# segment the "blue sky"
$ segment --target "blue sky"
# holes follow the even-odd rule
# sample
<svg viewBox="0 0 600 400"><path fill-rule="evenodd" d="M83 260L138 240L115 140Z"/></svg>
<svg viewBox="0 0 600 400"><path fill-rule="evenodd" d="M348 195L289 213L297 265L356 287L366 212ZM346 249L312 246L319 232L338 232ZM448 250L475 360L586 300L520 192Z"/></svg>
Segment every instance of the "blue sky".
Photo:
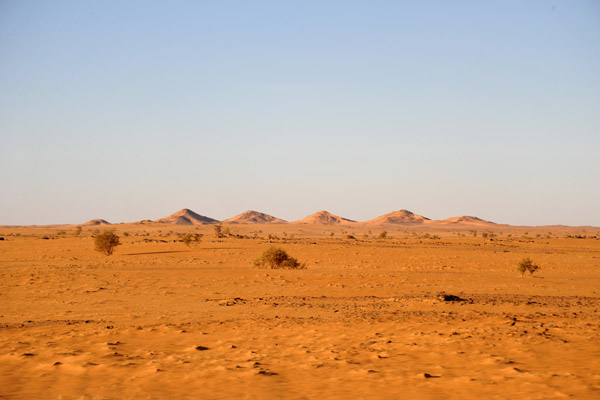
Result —
<svg viewBox="0 0 600 400"><path fill-rule="evenodd" d="M497 222L523 225L554 224L600 225L600 1L237 1L4 1L0 1L0 185L0 224L79 223L96 217L118 222L160 218L184 207L221 220L252 208L292 221L322 209L360 221L402 208L436 219L468 214Z"/></svg>

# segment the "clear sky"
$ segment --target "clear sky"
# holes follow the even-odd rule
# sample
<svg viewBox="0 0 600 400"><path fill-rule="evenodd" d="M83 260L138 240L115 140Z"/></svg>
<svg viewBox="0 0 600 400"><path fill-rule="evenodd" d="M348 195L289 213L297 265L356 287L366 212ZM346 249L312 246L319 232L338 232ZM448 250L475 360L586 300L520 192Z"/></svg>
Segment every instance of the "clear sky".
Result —
<svg viewBox="0 0 600 400"><path fill-rule="evenodd" d="M0 0L0 224L80 223L93 218L124 222L163 217L184 207L220 220L252 208L291 221L322 209L361 221L403 208L433 219L469 214L497 222L523 225L556 224L600 226L600 2L596 0L542 1L241 1L34 1Z"/></svg>

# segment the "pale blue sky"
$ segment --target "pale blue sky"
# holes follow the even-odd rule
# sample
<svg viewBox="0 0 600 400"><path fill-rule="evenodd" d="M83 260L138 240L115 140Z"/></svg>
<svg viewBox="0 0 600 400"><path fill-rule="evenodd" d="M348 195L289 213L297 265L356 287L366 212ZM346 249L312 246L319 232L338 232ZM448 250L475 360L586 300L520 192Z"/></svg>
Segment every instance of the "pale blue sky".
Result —
<svg viewBox="0 0 600 400"><path fill-rule="evenodd" d="M185 207L220 220L252 208L292 221L322 209L361 221L402 208L436 219L468 214L501 223L536 224L600 225L600 1L592 1L20 1L0 0L0 224L78 223L97 217L117 223L162 217Z"/></svg>

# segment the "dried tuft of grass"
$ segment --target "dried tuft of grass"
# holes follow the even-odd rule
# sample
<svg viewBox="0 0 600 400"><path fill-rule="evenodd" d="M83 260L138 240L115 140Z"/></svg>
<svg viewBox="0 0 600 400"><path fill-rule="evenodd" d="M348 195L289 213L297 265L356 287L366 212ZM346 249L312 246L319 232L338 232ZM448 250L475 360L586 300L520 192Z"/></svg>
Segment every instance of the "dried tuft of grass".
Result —
<svg viewBox="0 0 600 400"><path fill-rule="evenodd" d="M532 275L534 275L532 274L541 268L537 265L533 263L533 261L529 258L524 258L524 259L520 261L517 267L517 270L521 273L522 277L526 272L528 272Z"/></svg>
<svg viewBox="0 0 600 400"><path fill-rule="evenodd" d="M258 268L283 269L305 269L307 265L300 263L294 258L288 255L286 251L280 248L270 247L258 258L253 262L254 266Z"/></svg>
<svg viewBox="0 0 600 400"><path fill-rule="evenodd" d="M119 237L112 231L105 231L96 235L94 239L95 243L95 250L99 252L103 253L108 256L112 255L113 252L116 246L120 245Z"/></svg>

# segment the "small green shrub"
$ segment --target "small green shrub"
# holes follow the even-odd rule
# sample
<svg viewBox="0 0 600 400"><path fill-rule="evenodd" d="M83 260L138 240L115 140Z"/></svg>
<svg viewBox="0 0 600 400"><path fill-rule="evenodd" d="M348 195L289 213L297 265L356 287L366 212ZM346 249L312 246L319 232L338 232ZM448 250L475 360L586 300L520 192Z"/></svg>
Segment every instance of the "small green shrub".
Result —
<svg viewBox="0 0 600 400"><path fill-rule="evenodd" d="M535 272L540 268L538 265L534 264L530 258L525 258L519 262L517 269L521 274L522 276L526 273L524 272L528 272L532 275Z"/></svg>
<svg viewBox="0 0 600 400"><path fill-rule="evenodd" d="M270 247L258 258L253 262L254 266L258 268L283 269L304 269L306 268L305 264L301 264L294 258L288 255L287 252L280 248Z"/></svg>
<svg viewBox="0 0 600 400"><path fill-rule="evenodd" d="M113 252L116 246L120 245L119 237L112 231L106 231L95 236L95 250L99 252L103 253L108 256L112 255Z"/></svg>

